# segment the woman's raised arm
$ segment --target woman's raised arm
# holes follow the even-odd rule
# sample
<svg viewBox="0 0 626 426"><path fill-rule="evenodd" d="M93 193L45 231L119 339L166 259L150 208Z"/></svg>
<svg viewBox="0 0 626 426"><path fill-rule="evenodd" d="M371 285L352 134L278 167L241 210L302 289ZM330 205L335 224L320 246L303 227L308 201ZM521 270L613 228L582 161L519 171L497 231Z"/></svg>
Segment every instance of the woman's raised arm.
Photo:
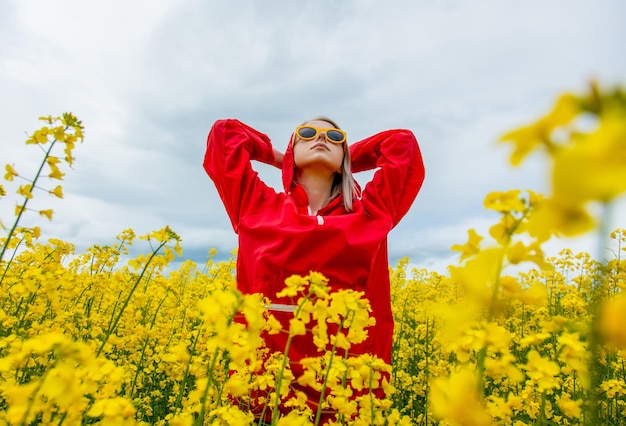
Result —
<svg viewBox="0 0 626 426"><path fill-rule="evenodd" d="M251 159L273 165L275 161L274 149L268 136L235 119L217 120L208 134L207 146L203 164L207 173L214 182L235 231L237 233L241 216L257 205L256 201L268 196L269 191L275 195L275 191L262 182L257 173L251 166Z"/></svg>
<svg viewBox="0 0 626 426"><path fill-rule="evenodd" d="M371 206L384 211L389 215L395 227L410 208L422 185L425 175L424 165L418 143L412 132L408 130L400 129L384 131L351 145L352 171L355 173L379 168L365 188L362 194L363 201Z"/></svg>

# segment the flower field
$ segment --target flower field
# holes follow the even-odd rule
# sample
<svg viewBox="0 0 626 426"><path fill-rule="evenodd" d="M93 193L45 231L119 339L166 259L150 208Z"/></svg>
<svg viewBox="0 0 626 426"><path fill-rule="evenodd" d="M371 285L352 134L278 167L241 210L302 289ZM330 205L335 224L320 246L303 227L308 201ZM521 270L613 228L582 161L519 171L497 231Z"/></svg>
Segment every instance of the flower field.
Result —
<svg viewBox="0 0 626 426"><path fill-rule="evenodd" d="M20 225L35 213L53 220L53 210L32 210L29 202L40 192L63 198L62 187L44 188L43 178L63 180L62 167L73 163L73 149L83 138L83 124L71 114L42 118L44 125L25 141L43 148L44 158L34 176L14 165L5 165L5 184L0 185L0 202L8 202L8 189L14 185L19 199L11 225L0 221L4 232L0 242L0 425L65 424L247 425L252 424L297 425L323 424L360 425L626 425L626 229L608 230L604 218L614 201L626 193L626 95L621 88L603 89L593 83L587 94L562 94L546 116L500 137L502 143L512 147L511 165L521 164L530 152L543 153L549 161L550 194L516 190L486 194L484 205L495 217L487 236L468 229L467 240L452 247L461 258L446 274L408 268L409 258L390 267L395 328L392 366L367 355L351 356L350 347L363 341L369 327L376 327L369 315L369 302L350 289L329 294L326 279L318 273L288 278L282 293L298 304L288 330L282 330L260 296L239 294L234 281L235 251L228 262L216 262L212 250L203 266L187 260L175 271L167 265L182 253L180 237L168 227L137 237L131 228L123 231L108 246L95 245L80 254L69 241L39 241L40 228ZM593 231L614 254L612 259L593 260L589 254L564 250L556 257L545 257L541 246L552 238L585 234ZM309 334L319 349L319 357L303 360L304 373L296 378L287 359L291 337ZM289 333L286 353L268 353L263 344L263 334ZM317 410L306 403L303 387L312 387L321 394ZM145 253L133 258L128 254L132 245ZM254 414L251 404L265 408Z"/></svg>

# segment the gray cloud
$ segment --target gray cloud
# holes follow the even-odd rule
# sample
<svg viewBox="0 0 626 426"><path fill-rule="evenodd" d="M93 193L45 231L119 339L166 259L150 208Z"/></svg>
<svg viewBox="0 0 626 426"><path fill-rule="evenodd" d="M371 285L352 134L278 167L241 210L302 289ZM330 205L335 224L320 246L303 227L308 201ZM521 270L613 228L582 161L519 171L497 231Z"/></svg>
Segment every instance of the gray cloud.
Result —
<svg viewBox="0 0 626 426"><path fill-rule="evenodd" d="M207 132L216 118L235 117L268 134L278 147L284 148L294 125L319 113L337 118L353 142L388 127L412 128L420 142L427 168L427 180L412 210L390 237L390 258L410 256L413 263L439 268L451 259L450 244L464 241L466 228L493 220L481 205L489 191L516 188L545 189L544 166L538 156L518 170L507 166L508 148L494 144L503 131L524 124L546 111L561 90L581 91L592 76L607 82L624 82L626 61L618 41L626 36L620 17L625 15L626 5L618 0L505 3L496 1L472 2L377 1L261 2L144 1L118 2L64 0L61 5L42 1L1 3L0 11L0 123L5 130L0 159L27 168L36 165L35 156L20 145L25 132L37 128L36 116L71 110L87 125L86 142L76 149L77 163L64 182L65 199L54 202L55 220L45 226L49 234L74 241L81 247L114 240L115 234L130 226L144 233L168 224L183 236L186 255L202 262L211 246L225 255L237 242L216 192L201 166ZM277 171L258 165L261 176L271 185L280 188ZM0 208L4 222L12 207L3 198Z"/></svg>

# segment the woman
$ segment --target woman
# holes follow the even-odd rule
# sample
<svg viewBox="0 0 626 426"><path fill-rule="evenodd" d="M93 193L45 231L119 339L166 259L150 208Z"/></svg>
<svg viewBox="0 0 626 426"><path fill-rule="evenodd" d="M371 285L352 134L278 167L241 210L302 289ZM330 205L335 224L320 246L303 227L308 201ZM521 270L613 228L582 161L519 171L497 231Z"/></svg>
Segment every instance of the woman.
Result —
<svg viewBox="0 0 626 426"><path fill-rule="evenodd" d="M424 168L420 151L414 135L409 130L387 130L348 146L346 135L332 120L322 117L308 121L297 127L284 154L273 147L268 137L237 120L220 120L215 123L208 136L204 167L216 186L239 240L237 267L237 285L242 293L262 293L274 302L270 308L286 329L293 310L288 301L276 299L276 293L283 289L285 279L294 274L305 275L312 271L323 273L333 290L348 288L364 292L371 305L377 324L369 329L369 338L350 350L354 353L372 353L390 364L393 329L387 247L387 235L408 211L421 187L424 177ZM252 168L251 159L282 168L284 192L277 192L263 182ZM296 336L288 353L294 373L298 377L297 361L304 357L318 355L312 340L306 336ZM374 176L361 193L351 173L377 169ZM267 347L282 352L286 341L286 334L266 336Z"/></svg>

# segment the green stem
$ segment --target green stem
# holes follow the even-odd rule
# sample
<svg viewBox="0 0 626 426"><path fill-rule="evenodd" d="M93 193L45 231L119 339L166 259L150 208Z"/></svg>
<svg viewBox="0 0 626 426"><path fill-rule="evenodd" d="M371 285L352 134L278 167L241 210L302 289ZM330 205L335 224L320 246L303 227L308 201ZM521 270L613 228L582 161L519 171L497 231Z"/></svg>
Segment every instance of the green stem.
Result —
<svg viewBox="0 0 626 426"><path fill-rule="evenodd" d="M165 246L167 242L163 241L152 253L141 273L135 282L124 303L102 342L100 347L97 352L96 357L98 357L104 348L107 342L111 335L115 330L120 320L122 315L129 303L131 298L142 279L148 267L153 259L157 254L161 248Z"/></svg>
<svg viewBox="0 0 626 426"><path fill-rule="evenodd" d="M220 350L216 350L213 354L211 362L207 370L207 382L200 401L201 405L201 409L200 414L196 419L194 423L195 426L200 426L204 424L204 418L206 411L206 400L208 396L208 392L211 385L213 381L213 373L218 356Z"/></svg>
<svg viewBox="0 0 626 426"><path fill-rule="evenodd" d="M139 374L142 367L143 361L145 357L145 353L148 344L150 340L148 335L146 337L143 346L140 359L137 366L137 370L132 383L131 389L129 393L130 397L129 399L133 399L135 389ZM157 307L154 313L150 326L149 331L153 328L156 321L157 316L158 312L166 299L168 295L167 291L166 294L160 302Z"/></svg>
<svg viewBox="0 0 626 426"><path fill-rule="evenodd" d="M504 250L501 256L500 256L496 270L496 275L492 291L490 306L489 307L487 321L491 322L493 318L495 309L494 307L497 300L500 282L500 277L503 266L505 252ZM484 345L479 352L477 360L477 376L478 390L481 395L483 395L485 391L484 386L484 381L485 361L487 350L487 345ZM504 247L505 250L508 245L509 239Z"/></svg>
<svg viewBox="0 0 626 426"><path fill-rule="evenodd" d="M288 359L288 355L293 337L290 333L285 346L284 355L279 373L277 377L276 382L275 391L276 395L275 399L273 403L272 418L271 424L274 425L278 422L278 407L280 399L279 394L280 390L282 386L282 381L284 372ZM306 296L305 296L301 304L297 308L294 314L294 319L298 317L303 305L310 299L311 292Z"/></svg>
<svg viewBox="0 0 626 426"><path fill-rule="evenodd" d="M40 283L36 290L35 291L29 294L29 297L24 307L24 310L21 317L19 322L15 328L14 326L14 330L20 330L20 329L23 325L25 321L29 306L32 304L35 299L37 295L38 290L42 287Z"/></svg>
<svg viewBox="0 0 626 426"><path fill-rule="evenodd" d="M27 424L26 422L31 411L33 407L34 402L37 395L43 386L45 380L52 369L54 369L58 360L57 360L47 369L46 369L41 377L39 382L33 392L29 398L29 403L20 423L20 426L23 426Z"/></svg>
<svg viewBox="0 0 626 426"><path fill-rule="evenodd" d="M271 424L273 425L277 424L278 418L278 407L280 399L279 393L282 385L283 374L286 367L286 364L288 359L288 355L292 340L292 336L291 333L288 337L285 348L282 362L280 370L276 380L275 393L275 398L273 402L272 419ZM296 318L297 314L293 316Z"/></svg>
<svg viewBox="0 0 626 426"><path fill-rule="evenodd" d="M540 413L538 421L539 421L538 425L541 426L545 424L546 422L545 412L546 404L546 392L544 391L541 396L541 404Z"/></svg>
<svg viewBox="0 0 626 426"><path fill-rule="evenodd" d="M526 210L519 219L516 220L515 223L507 233L506 243L502 246L503 250L498 262L496 269L495 276L488 313L487 321L492 322L495 312L494 306L495 307L498 297L501 275L503 268L506 251L510 244L513 236L528 214L530 210ZM487 351L487 347L485 344L481 349L478 355L477 364L477 375L478 390L481 395L484 395L484 378L485 364L484 366Z"/></svg>
<svg viewBox="0 0 626 426"><path fill-rule="evenodd" d="M320 393L320 397L318 401L318 405L314 425L318 426L321 416L322 409L322 405L325 399L325 393L334 357L337 347L337 339L336 337L331 350L329 359L325 374L324 381ZM337 337L342 330L344 324L347 319L347 317L340 322L336 335ZM354 313L351 310L348 315L352 314L353 317Z"/></svg>
<svg viewBox="0 0 626 426"><path fill-rule="evenodd" d="M24 236L18 243L16 246L16 248L13 252L10 259L8 261L3 272L2 277L0 277L0 284L3 282L9 270L9 266L12 264L13 260L17 254L18 250L17 250L24 240Z"/></svg>
<svg viewBox="0 0 626 426"><path fill-rule="evenodd" d="M588 398L587 411L585 418L585 425L594 425L599 424L599 403L597 394L601 382L600 371L601 365L600 346L598 334L599 329L598 316L598 311L601 300L601 293L602 287L598 284L599 280L593 282L591 298L591 330L589 340L589 351L591 355L589 362L590 386ZM606 273L606 263L602 255L606 248L607 237L609 234L608 228L610 220L610 204L606 203L602 205L602 215L599 226L599 249L597 256L601 259L602 273Z"/></svg>
<svg viewBox="0 0 626 426"><path fill-rule="evenodd" d="M430 359L432 347L432 342L430 338L429 323L427 318L426 326L425 355L425 359L426 363L425 370L424 385L426 389L425 400L425 406L428 407L429 405L429 398L430 390L429 386L430 378ZM425 410L425 424L429 424L428 417L428 410ZM435 328L435 319L433 318L432 330L436 329ZM430 349L428 345L429 340L431 344Z"/></svg>
<svg viewBox="0 0 626 426"><path fill-rule="evenodd" d="M189 375L190 366L192 361L193 356L195 352L199 337L203 328L201 324L199 324L190 352L190 356L186 366L186 368L181 381L180 390L174 405L175 408L182 408L182 401L184 393L186 386L186 382Z"/></svg>
<svg viewBox="0 0 626 426"><path fill-rule="evenodd" d="M24 197L24 201L21 206L19 212L15 221L7 236L2 248L0 252L0 262L1 262L13 236L16 230L22 216L26 209L29 199L28 197ZM41 174L46 163L47 158L49 157L52 150L57 141L58 140L53 140L45 154L44 158L40 165L35 177L31 184L31 190L33 189Z"/></svg>
<svg viewBox="0 0 626 426"><path fill-rule="evenodd" d="M207 387L206 387L201 401L202 407L202 412L199 419L204 419L205 404L208 393L209 384L213 384L216 382L214 377L215 371L215 367L218 357L219 352L217 349L213 357L210 368L207 369ZM225 380L220 383L220 384L216 398L216 403L217 407L221 407L222 396L225 384ZM236 312L240 311L242 301L240 298L239 303L234 311L232 316L227 320L227 327L230 327L234 321ZM224 359L225 359L224 368L225 371L229 371L228 349L223 349Z"/></svg>

